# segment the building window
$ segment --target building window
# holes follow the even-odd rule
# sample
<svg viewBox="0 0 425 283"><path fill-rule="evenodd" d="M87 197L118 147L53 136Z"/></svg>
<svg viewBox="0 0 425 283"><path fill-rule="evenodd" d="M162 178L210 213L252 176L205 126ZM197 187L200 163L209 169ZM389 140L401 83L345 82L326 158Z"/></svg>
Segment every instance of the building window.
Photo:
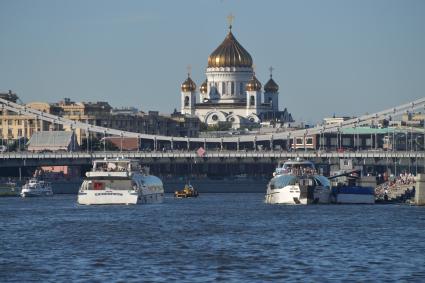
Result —
<svg viewBox="0 0 425 283"><path fill-rule="evenodd" d="M241 94L243 94L243 82L240 82L240 84L239 89L240 87L239 92Z"/></svg>
<svg viewBox="0 0 425 283"><path fill-rule="evenodd" d="M22 137L23 136L22 133L22 129L18 129L18 137Z"/></svg>
<svg viewBox="0 0 425 283"><path fill-rule="evenodd" d="M343 138L342 141L342 145L345 146L351 146L351 139L349 138Z"/></svg>
<svg viewBox="0 0 425 283"><path fill-rule="evenodd" d="M250 106L254 106L255 104L255 97L254 96L250 96Z"/></svg>
<svg viewBox="0 0 425 283"><path fill-rule="evenodd" d="M235 84L232 80L231 85L231 94L234 95L235 93Z"/></svg>
<svg viewBox="0 0 425 283"><path fill-rule="evenodd" d="M189 106L189 98L187 95L184 100L184 106L187 107Z"/></svg>
<svg viewBox="0 0 425 283"><path fill-rule="evenodd" d="M213 122L214 121L217 121L218 119L218 117L215 113L212 117Z"/></svg>
<svg viewBox="0 0 425 283"><path fill-rule="evenodd" d="M224 82L222 82L222 93L223 95L226 94L226 83Z"/></svg>
<svg viewBox="0 0 425 283"><path fill-rule="evenodd" d="M12 120L8 120L8 125L11 126L12 124Z"/></svg>
<svg viewBox="0 0 425 283"><path fill-rule="evenodd" d="M313 139L311 138L306 138L306 144L309 145L313 145Z"/></svg>

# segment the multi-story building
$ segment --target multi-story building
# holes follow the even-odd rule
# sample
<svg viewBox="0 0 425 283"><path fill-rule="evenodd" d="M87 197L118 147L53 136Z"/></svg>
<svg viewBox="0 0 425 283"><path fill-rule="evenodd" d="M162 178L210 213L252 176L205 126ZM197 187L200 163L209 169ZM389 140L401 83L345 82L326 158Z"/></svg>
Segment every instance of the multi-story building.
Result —
<svg viewBox="0 0 425 283"><path fill-rule="evenodd" d="M51 123L46 122L36 118L36 117L25 115L19 115L14 112L5 110L3 111L0 110L0 138L3 140L14 140L23 138L27 139L35 132L41 131L56 130L61 130L61 127L58 125L51 125ZM38 102L26 104L26 106L42 111L46 113L50 113L56 115L60 115L60 109L56 106L51 104ZM16 103L19 98L15 94L10 91L6 93L0 93L0 98L6 99Z"/></svg>
<svg viewBox="0 0 425 283"><path fill-rule="evenodd" d="M150 111L147 113L139 111L135 108L128 108L114 109L106 102L75 102L66 97L64 100L57 103L33 102L26 104L26 106L43 112L59 116L71 120L86 123L93 125L117 129L125 131L137 132L147 134L194 137L198 135L200 123L196 117L188 117L175 112L169 116L160 115L158 111ZM0 139L14 140L22 138L29 139L34 132L55 130L74 131L76 135L78 143L82 144L84 140L97 136L101 138L98 134L92 133L88 134L84 129L73 128L40 120L35 117L26 115L19 115L10 111L0 112ZM0 97L16 103L19 99L15 94L10 91L6 93L0 93Z"/></svg>

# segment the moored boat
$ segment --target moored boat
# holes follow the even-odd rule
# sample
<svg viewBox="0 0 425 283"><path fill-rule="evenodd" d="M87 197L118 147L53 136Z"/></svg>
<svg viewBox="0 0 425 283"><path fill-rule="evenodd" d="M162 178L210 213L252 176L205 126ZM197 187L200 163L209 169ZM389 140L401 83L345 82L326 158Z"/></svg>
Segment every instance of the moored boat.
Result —
<svg viewBox="0 0 425 283"><path fill-rule="evenodd" d="M265 202L269 204L305 204L326 203L330 203L330 181L324 176L317 174L314 164L312 162L298 159L296 160L289 160L279 164L274 173L273 177L268 184L265 198Z"/></svg>
<svg viewBox="0 0 425 283"><path fill-rule="evenodd" d="M373 177L361 177L361 170L351 170L349 171L344 171L338 172L334 176L328 177L332 180L331 197L331 202L339 204L375 204L375 191L376 179ZM365 183L368 186L364 186Z"/></svg>
<svg viewBox="0 0 425 283"><path fill-rule="evenodd" d="M40 180L36 178L31 178L22 188L20 195L23 197L31 197L48 196L52 196L53 194L52 188L50 183L43 180Z"/></svg>
<svg viewBox="0 0 425 283"><path fill-rule="evenodd" d="M158 177L150 175L147 168L142 168L137 160L123 159L107 159L103 160L95 160L91 171L87 172L78 194L78 203L87 205L96 204L130 204L153 203L159 203L163 202L164 192L162 181Z"/></svg>
<svg viewBox="0 0 425 283"><path fill-rule="evenodd" d="M332 187L331 192L332 198L332 202L342 204L375 204L375 195L373 187L351 186L341 186L339 187Z"/></svg>
<svg viewBox="0 0 425 283"><path fill-rule="evenodd" d="M198 197L199 193L198 192L192 185L188 184L186 184L184 188L185 189L183 189L179 191L175 191L174 196L176 198L185 198Z"/></svg>

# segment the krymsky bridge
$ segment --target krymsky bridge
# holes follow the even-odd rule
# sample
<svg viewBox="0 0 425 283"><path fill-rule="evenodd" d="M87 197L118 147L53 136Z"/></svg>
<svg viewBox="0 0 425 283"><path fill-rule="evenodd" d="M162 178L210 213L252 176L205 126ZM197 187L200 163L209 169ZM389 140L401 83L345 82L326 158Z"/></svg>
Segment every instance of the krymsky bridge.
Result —
<svg viewBox="0 0 425 283"><path fill-rule="evenodd" d="M369 125L374 121L385 119L391 120L393 118L409 112L413 113L417 110L425 110L425 97L420 99L382 111L365 115L347 120L341 123L322 126L317 126L312 128L282 132L251 135L242 135L229 137L213 138L180 137L168 136L145 134L114 129L71 120L37 110L0 98L1 110L6 110L14 112L20 115L26 115L35 117L38 120L49 122L53 124L63 125L73 129L81 129L91 133L103 134L105 136L112 136L132 138L137 138L141 140L151 140L155 146L159 142L169 142L173 150L173 142L180 142L187 143L187 148L191 148L191 142L208 149L208 145L212 144L235 143L233 144L244 143L251 143L255 146L257 142L268 141L272 144L275 140L288 140L294 137L299 137L317 134L334 133L338 132L345 128L351 128ZM154 146L154 151L159 147Z"/></svg>
<svg viewBox="0 0 425 283"><path fill-rule="evenodd" d="M425 98L420 99L382 111L347 120L341 123L299 130L252 135L254 134L215 138L195 138L154 135L118 130L67 119L37 110L0 98L0 106L3 111L7 110L20 115L32 116L36 119L68 127L73 130L78 129L84 130L88 133L96 133L105 137L114 136L125 138L136 138L141 141L150 141L153 145L153 151L149 152L137 151L130 152L126 151L64 152L35 153L29 152L10 152L2 153L0 157L0 166L32 166L42 164L53 164L61 160L68 164L76 164L80 159L83 164L92 159L108 157L112 158L121 157L149 159L158 161L163 160L196 158L205 160L209 159L222 160L238 160L245 159L264 160L300 157L308 159L319 158L325 159L342 158L364 159L368 158L397 160L405 158L410 159L420 159L425 161L425 152L419 151L378 151L371 150L351 152L341 152L309 151L300 150L292 152L278 150L262 151L255 150L257 143L270 143L270 149L273 149L273 143L279 141L287 141L297 137L329 133L339 133L342 129L360 127L384 119L390 120L403 114L425 109ZM168 143L170 150L165 152L157 151L159 143L164 144ZM239 145L248 143L252 144L252 150L239 150ZM186 151L174 149L174 143L185 144ZM202 146L206 151L201 157L193 150ZM232 144L235 150L225 150L224 145Z"/></svg>

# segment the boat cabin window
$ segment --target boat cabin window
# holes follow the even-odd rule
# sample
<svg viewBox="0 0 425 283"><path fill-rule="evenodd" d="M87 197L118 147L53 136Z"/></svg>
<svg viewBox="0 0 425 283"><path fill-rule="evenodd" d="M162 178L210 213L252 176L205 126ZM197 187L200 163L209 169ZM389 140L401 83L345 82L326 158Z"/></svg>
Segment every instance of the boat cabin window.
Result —
<svg viewBox="0 0 425 283"><path fill-rule="evenodd" d="M297 175L308 174L314 174L315 172L315 168L313 164L311 163L305 162L307 163L285 163L282 168L284 172Z"/></svg>
<svg viewBox="0 0 425 283"><path fill-rule="evenodd" d="M103 162L95 162L93 167L93 171L116 172L133 171L138 171L140 166L139 166L137 162L121 161L105 161Z"/></svg>

